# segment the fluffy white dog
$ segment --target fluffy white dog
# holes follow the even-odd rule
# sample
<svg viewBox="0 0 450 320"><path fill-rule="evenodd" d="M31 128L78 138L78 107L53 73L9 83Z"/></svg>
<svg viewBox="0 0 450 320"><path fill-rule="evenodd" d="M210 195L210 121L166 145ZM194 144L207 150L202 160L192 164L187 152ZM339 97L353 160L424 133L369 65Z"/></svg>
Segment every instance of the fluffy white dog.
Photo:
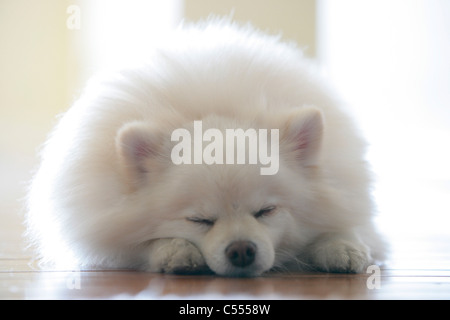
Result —
<svg viewBox="0 0 450 320"><path fill-rule="evenodd" d="M373 205L369 194L370 178L364 158L365 145L351 121L296 47L275 37L262 34L248 26L242 28L225 21L220 21L182 28L166 43L158 48L145 65L119 72L100 81L91 81L83 95L61 119L43 150L41 166L32 183L29 199L28 223L30 236L38 248L43 260L58 263L73 261L83 268L131 268L157 272L178 273L212 272L228 276L257 276L269 270L318 270L330 272L363 272L367 266L383 259L384 247L372 224ZM244 139L230 147L229 132ZM263 168L273 167L273 171L263 175Z"/></svg>

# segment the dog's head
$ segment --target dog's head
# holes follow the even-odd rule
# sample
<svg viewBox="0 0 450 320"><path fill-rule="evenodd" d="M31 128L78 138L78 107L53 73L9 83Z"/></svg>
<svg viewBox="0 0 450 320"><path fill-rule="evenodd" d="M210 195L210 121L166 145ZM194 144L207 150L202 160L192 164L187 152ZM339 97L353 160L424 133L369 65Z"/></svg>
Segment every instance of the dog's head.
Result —
<svg viewBox="0 0 450 320"><path fill-rule="evenodd" d="M244 276L258 275L280 264L287 259L295 259L292 246L302 241L307 231L301 232L301 225L308 217L302 217L302 213L308 211L309 200L313 198L311 184L318 163L323 124L321 114L317 109L302 108L275 116L265 115L263 119L252 120L251 124L216 117L202 121L202 138L198 138L199 128L190 123L186 125L181 132L188 132L191 140L187 142L163 134L158 126L143 122L133 122L122 127L117 136L117 147L125 183L129 186L136 210L140 211L141 236L148 230L149 238L184 238L198 247L210 269L219 275ZM251 138L247 135L245 144L246 157L244 163L237 164L239 148L237 143L233 148L235 154L227 160L226 153L231 151L226 140L227 129L246 129L254 128L258 134L260 129L279 129L279 141L269 139L267 155L278 151L279 157L272 157L272 161L278 161L276 170L272 170L272 174L263 174L261 169L270 166L260 153L250 162L250 153L254 151L261 152L263 145L258 142L258 148L251 147ZM205 138L207 129L214 129L214 138ZM202 149L198 149L198 142L203 138ZM257 135L262 139L271 135ZM222 140L223 144L211 145ZM179 157L174 160L174 152ZM219 155L224 160L220 164ZM152 226L145 229L145 224ZM208 160L207 155L214 158Z"/></svg>

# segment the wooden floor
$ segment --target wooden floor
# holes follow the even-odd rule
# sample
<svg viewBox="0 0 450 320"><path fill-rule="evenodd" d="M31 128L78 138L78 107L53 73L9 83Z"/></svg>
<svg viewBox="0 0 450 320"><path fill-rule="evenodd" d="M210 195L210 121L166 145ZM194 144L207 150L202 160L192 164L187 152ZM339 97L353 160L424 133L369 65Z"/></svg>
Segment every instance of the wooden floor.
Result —
<svg viewBox="0 0 450 320"><path fill-rule="evenodd" d="M450 239L443 236L429 237L425 239L402 239L393 244L392 254L397 258L390 261L385 268L381 269L379 278L375 279L376 273L371 273L354 275L317 273L273 274L258 278L244 279L225 278L213 276L186 276L164 275L139 272L113 271L44 270L37 267L24 247L20 236L21 230L19 217L6 219L0 216L2 223L0 227L0 299L450 299ZM372 286L379 280L379 288Z"/></svg>

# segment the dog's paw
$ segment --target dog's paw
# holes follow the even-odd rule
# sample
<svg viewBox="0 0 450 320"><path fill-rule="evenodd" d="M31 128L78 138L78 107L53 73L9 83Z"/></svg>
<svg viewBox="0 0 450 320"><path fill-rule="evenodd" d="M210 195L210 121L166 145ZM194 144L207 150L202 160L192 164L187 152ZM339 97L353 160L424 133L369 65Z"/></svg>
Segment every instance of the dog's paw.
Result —
<svg viewBox="0 0 450 320"><path fill-rule="evenodd" d="M371 260L370 255L369 248L363 244L353 241L336 237L326 237L326 239L322 239L313 244L312 248L311 257L312 263L317 270L328 272L353 273L360 273L365 271Z"/></svg>
<svg viewBox="0 0 450 320"><path fill-rule="evenodd" d="M150 271L175 274L203 274L211 272L198 248L188 241L183 239L173 238L175 239L163 239L155 240L151 248L149 260Z"/></svg>

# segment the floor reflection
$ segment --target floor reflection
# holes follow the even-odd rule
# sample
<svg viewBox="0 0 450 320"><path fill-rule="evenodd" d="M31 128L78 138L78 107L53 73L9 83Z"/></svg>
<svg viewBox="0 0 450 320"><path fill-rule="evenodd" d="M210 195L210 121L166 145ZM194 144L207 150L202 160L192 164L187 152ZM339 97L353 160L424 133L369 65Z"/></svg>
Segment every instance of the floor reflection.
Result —
<svg viewBox="0 0 450 320"><path fill-rule="evenodd" d="M75 299L79 298L118 299L332 299L336 298L361 299L370 299L373 293L367 285L370 274L357 275L316 273L284 275L273 275L256 278L228 278L213 276L182 276L132 272L78 272L47 272L37 273L29 283L25 293L27 299Z"/></svg>

